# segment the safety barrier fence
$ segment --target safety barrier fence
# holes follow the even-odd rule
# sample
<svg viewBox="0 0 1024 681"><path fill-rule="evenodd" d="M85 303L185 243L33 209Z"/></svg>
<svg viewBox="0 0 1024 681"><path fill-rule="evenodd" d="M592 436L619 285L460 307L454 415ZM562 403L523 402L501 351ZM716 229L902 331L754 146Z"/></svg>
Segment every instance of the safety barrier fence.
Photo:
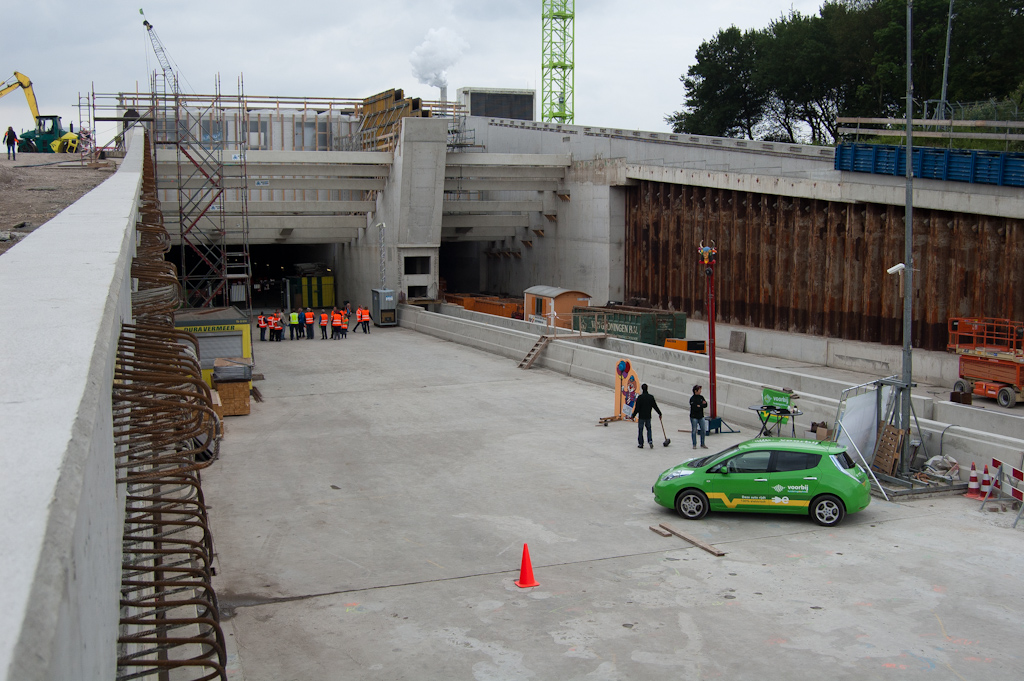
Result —
<svg viewBox="0 0 1024 681"><path fill-rule="evenodd" d="M202 379L196 338L173 327L173 311L183 302L183 293L173 265L163 260L171 242L163 223L157 194L153 160L148 141L143 163L142 201L137 228L137 248L131 271L138 284L132 295L133 324L123 324L118 344L112 396L117 481L126 485L126 504L122 545L120 620L116 678L123 681L150 677L202 681L226 678L226 653L216 594L212 586L214 550L199 471L217 459L222 430L218 415L213 411L210 391Z"/></svg>
<svg viewBox="0 0 1024 681"><path fill-rule="evenodd" d="M1024 470L1011 466L996 458L992 458L991 463L995 470L991 487L985 495L980 510L983 510L988 501L992 500L994 491L994 500L998 501L1006 496L1021 503L1012 527L1016 527L1024 511L1024 484Z"/></svg>

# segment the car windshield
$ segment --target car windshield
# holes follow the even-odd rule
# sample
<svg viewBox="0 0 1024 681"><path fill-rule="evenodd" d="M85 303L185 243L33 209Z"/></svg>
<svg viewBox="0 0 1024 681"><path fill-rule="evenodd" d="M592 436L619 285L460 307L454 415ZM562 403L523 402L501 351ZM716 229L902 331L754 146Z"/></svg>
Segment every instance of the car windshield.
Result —
<svg viewBox="0 0 1024 681"><path fill-rule="evenodd" d="M685 462L684 465L688 468L700 468L709 464L723 456L731 454L737 450L738 446L733 446L720 452L695 459Z"/></svg>

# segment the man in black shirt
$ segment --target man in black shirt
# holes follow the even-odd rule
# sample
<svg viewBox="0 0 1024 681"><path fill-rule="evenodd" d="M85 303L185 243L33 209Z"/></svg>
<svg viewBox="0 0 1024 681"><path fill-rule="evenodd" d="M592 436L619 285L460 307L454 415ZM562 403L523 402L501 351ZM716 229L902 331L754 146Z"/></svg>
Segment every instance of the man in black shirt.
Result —
<svg viewBox="0 0 1024 681"><path fill-rule="evenodd" d="M643 448L643 432L646 426L647 438L650 448L654 447L653 443L651 423L652 419L652 410L657 412L661 419L662 413L657 405L655 398L649 393L647 383L641 386L642 393L637 398L634 407L633 414L637 417L638 423L638 448Z"/></svg>
<svg viewBox="0 0 1024 681"><path fill-rule="evenodd" d="M691 436L693 444L693 448L697 449L697 436L698 430L700 435L700 447L707 449L705 442L705 438L708 428L708 423L704 416L704 410L708 405L706 399L700 394L701 390L701 385L693 385L693 394L690 399L690 408Z"/></svg>

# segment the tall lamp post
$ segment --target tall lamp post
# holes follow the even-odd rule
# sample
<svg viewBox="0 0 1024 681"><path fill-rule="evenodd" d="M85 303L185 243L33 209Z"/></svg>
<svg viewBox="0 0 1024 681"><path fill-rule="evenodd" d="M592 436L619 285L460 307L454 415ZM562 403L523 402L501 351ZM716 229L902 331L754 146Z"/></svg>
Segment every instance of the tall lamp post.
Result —
<svg viewBox="0 0 1024 681"><path fill-rule="evenodd" d="M708 344L710 384L709 394L710 416L714 425L709 425L709 430L721 428L717 423L717 404L715 328L716 309L715 304L714 273L717 251L713 241L711 246L704 246L702 241L698 250L699 259L703 263L707 284L707 309L709 329L709 337Z"/></svg>
<svg viewBox="0 0 1024 681"><path fill-rule="evenodd" d="M906 476L909 472L910 433L911 431L912 343L913 257L913 117L912 35L913 0L907 0L906 25L906 165L904 269L903 314L902 393L900 428L904 430L905 434L901 451L901 472Z"/></svg>

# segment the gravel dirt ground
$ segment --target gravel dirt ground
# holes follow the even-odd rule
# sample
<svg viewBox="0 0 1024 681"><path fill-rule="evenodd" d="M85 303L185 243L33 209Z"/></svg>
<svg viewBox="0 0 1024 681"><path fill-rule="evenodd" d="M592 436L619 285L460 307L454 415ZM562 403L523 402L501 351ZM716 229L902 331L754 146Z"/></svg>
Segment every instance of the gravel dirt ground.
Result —
<svg viewBox="0 0 1024 681"><path fill-rule="evenodd" d="M60 161L55 155L31 154L20 154L15 162L0 156L0 256L39 226L51 219L82 196L112 175L116 168L113 162L107 162L97 168L75 162Z"/></svg>

